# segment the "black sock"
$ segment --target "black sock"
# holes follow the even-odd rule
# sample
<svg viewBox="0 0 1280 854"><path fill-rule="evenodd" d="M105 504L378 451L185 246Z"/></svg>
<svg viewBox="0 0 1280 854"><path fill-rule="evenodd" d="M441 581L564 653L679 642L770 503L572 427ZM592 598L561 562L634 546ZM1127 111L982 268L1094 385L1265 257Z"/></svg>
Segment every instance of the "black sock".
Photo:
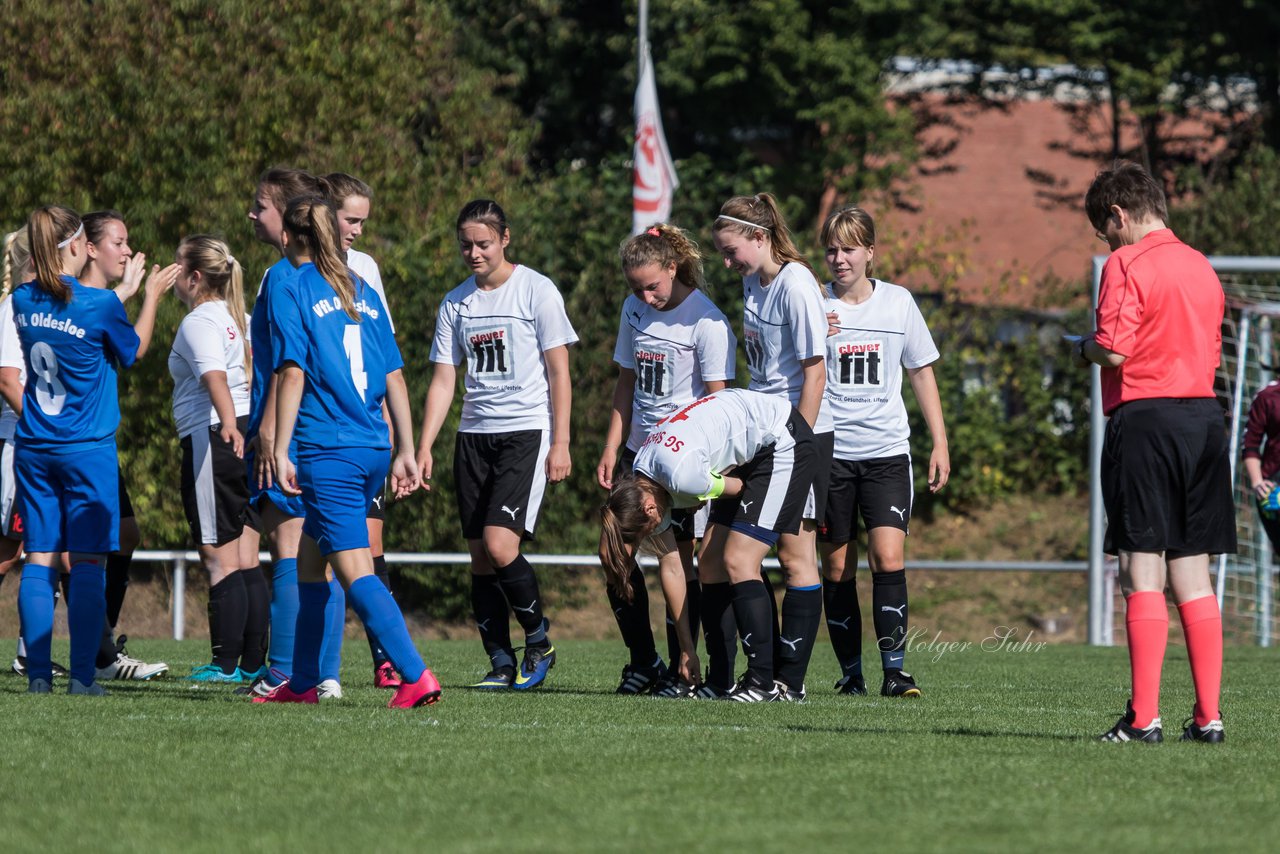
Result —
<svg viewBox="0 0 1280 854"><path fill-rule="evenodd" d="M802 688L822 616L823 594L820 585L804 588L789 588L785 591L781 612L781 627L779 632L780 656L776 663L778 679L794 690Z"/></svg>
<svg viewBox="0 0 1280 854"><path fill-rule="evenodd" d="M270 589L261 567L252 567L236 573L241 576L246 595L246 618L240 663L241 669L247 673L257 672L265 664L270 618Z"/></svg>
<svg viewBox="0 0 1280 854"><path fill-rule="evenodd" d="M99 649L96 655L95 662L95 668L103 668L115 661L117 656L110 622L104 617Z"/></svg>
<svg viewBox="0 0 1280 854"><path fill-rule="evenodd" d="M700 604L701 592L699 582L696 580L686 581L686 609L688 616L691 635L696 650L698 641L700 622ZM672 614L668 609L666 617L667 639L669 658L673 665L678 662L681 650L675 622Z"/></svg>
<svg viewBox="0 0 1280 854"><path fill-rule="evenodd" d="M632 600L628 603L611 585L605 584L609 602L625 644L630 652L630 664L634 667L651 667L658 658L649 613L649 598L644 575L638 565L633 567L630 578L633 594Z"/></svg>
<svg viewBox="0 0 1280 854"><path fill-rule="evenodd" d="M862 674L861 658L862 652L862 625L855 578L839 582L824 580L823 585L824 606L831 645L845 676L856 676Z"/></svg>
<svg viewBox="0 0 1280 854"><path fill-rule="evenodd" d="M64 608L67 607L70 600L70 572L59 571L59 584L63 602Z"/></svg>
<svg viewBox="0 0 1280 854"><path fill-rule="evenodd" d="M761 567L761 578L768 596L771 616L771 623L773 631L773 654L775 663L781 659L781 648L779 627L780 617L775 590L767 570Z"/></svg>
<svg viewBox="0 0 1280 854"><path fill-rule="evenodd" d="M105 588L107 620L112 631L116 628L129 583L129 572L133 557L132 553L112 553L106 557L106 584Z"/></svg>
<svg viewBox="0 0 1280 854"><path fill-rule="evenodd" d="M240 572L233 572L209 589L208 612L213 663L225 673L233 673L237 667L242 653L244 632L247 614L247 602L244 582Z"/></svg>
<svg viewBox="0 0 1280 854"><path fill-rule="evenodd" d="M365 629L368 643L373 661L373 665L376 669L389 659L366 624ZM385 555L373 556L374 573L377 578L390 593L391 589Z"/></svg>
<svg viewBox="0 0 1280 854"><path fill-rule="evenodd" d="M717 583L706 583L701 585L701 614L706 653L708 659L707 684L726 691L733 685L733 671L736 654L736 628L732 608L732 585L727 582Z"/></svg>
<svg viewBox="0 0 1280 854"><path fill-rule="evenodd" d="M764 582L752 580L732 584L732 605L738 632L748 664L748 671L759 685L772 686L774 679L774 650L775 634L769 604L770 597Z"/></svg>
<svg viewBox="0 0 1280 854"><path fill-rule="evenodd" d="M497 576L471 574L472 585L471 596L474 619L480 634L483 646L494 668L505 666L514 668L515 662L510 633L507 601Z"/></svg>
<svg viewBox="0 0 1280 854"><path fill-rule="evenodd" d="M908 627L908 599L904 569L896 571L873 573L873 620L882 661L884 670L902 670L904 661L906 636Z"/></svg>
<svg viewBox="0 0 1280 854"><path fill-rule="evenodd" d="M550 646L546 631L546 627L537 579L532 567L522 555L518 555L510 564L494 568L511 609L526 635L526 647L545 648Z"/></svg>

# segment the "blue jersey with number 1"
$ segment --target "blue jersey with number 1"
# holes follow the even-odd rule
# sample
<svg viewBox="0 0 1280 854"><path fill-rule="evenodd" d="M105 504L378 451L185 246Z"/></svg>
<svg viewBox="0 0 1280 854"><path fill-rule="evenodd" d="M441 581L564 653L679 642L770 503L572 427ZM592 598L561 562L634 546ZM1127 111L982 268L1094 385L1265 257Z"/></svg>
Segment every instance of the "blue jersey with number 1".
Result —
<svg viewBox="0 0 1280 854"><path fill-rule="evenodd" d="M277 371L291 361L304 370L306 382L294 435L299 448L334 448L355 447L390 449L390 435L380 409L386 393L386 375L401 368L403 364L385 307L375 290L353 273L358 322L346 314L334 289L310 262L299 266L297 276L287 287L273 290L270 295L270 312L277 331L274 367Z"/></svg>
<svg viewBox="0 0 1280 854"><path fill-rule="evenodd" d="M90 288L67 276L61 277L71 288L71 299L65 304L51 296L34 281L19 286L13 293L14 320L28 370L23 399L24 410L14 435L20 445L59 444L96 441L114 436L119 423L116 365L128 368L135 361L140 342L119 299L112 291Z"/></svg>
<svg viewBox="0 0 1280 854"><path fill-rule="evenodd" d="M274 290L283 289L296 277L297 271L287 258L282 258L271 266L263 277L250 320L250 334L253 374L250 387L251 398L250 411L245 438L249 440L257 436L264 413L267 391L274 364L273 346L277 335L270 308L270 295Z"/></svg>

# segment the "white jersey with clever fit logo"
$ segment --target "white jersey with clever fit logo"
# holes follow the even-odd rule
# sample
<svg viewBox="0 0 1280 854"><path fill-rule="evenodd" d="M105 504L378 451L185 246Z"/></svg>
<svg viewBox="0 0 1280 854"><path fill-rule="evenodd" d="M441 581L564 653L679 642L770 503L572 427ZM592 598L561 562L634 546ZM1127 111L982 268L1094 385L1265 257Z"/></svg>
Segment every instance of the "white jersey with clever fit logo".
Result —
<svg viewBox="0 0 1280 854"><path fill-rule="evenodd" d="M706 395L706 381L730 381L734 379L736 340L725 316L703 292L695 289L676 307L665 311L657 310L631 294L624 302L613 360L622 367L634 371L636 376L627 448L635 452L662 418L684 405Z"/></svg>
<svg viewBox="0 0 1280 854"><path fill-rule="evenodd" d="M698 497L706 494L712 485L712 475L749 461L765 448L772 446L778 451L786 451L796 444L787 427L794 408L784 397L739 389L724 389L687 405L658 423L656 428L645 440L635 459L632 469L656 481L670 492L675 507L692 507L702 503Z"/></svg>
<svg viewBox="0 0 1280 854"><path fill-rule="evenodd" d="M19 379L21 385L25 387L26 377L25 361L14 319L12 299L6 294L0 302L0 367L18 368L20 372ZM0 397L0 440L12 442L19 417L15 410L4 399Z"/></svg>
<svg viewBox="0 0 1280 854"><path fill-rule="evenodd" d="M526 267L517 265L507 281L490 291L477 288L474 275L449 292L441 303L430 358L433 362L456 365L467 361L460 432L495 433L551 428L551 410L543 353L556 347L574 343L579 340L565 312L562 296L550 279Z"/></svg>
<svg viewBox="0 0 1280 854"><path fill-rule="evenodd" d="M393 334L395 329L377 262L368 254L352 249L347 249L347 266L371 286L380 298Z"/></svg>
<svg viewBox="0 0 1280 854"><path fill-rule="evenodd" d="M824 395L836 422L834 458L852 461L867 460L909 453L909 428L907 412L902 397L902 368L913 369L929 365L940 357L922 315L910 292L900 286L872 279L873 291L870 298L857 306L832 297L826 301L827 310L836 313L839 333L827 338L827 381Z"/></svg>
<svg viewBox="0 0 1280 854"><path fill-rule="evenodd" d="M786 395L793 406L799 403L804 379L802 361L826 354L825 342L828 326L825 316L823 288L805 266L794 262L785 264L768 286L761 286L758 274L744 277L744 344L750 375L749 389L760 392ZM834 430L831 414L823 400L813 432L820 434Z"/></svg>
<svg viewBox="0 0 1280 854"><path fill-rule="evenodd" d="M236 417L248 415L250 407L250 390L245 365L246 342L238 329L225 300L212 300L200 304L190 311L178 327L168 360L168 367L173 380L172 411L179 437L183 438L200 430L205 430L220 421L209 391L201 381L204 375L212 371L224 371Z"/></svg>

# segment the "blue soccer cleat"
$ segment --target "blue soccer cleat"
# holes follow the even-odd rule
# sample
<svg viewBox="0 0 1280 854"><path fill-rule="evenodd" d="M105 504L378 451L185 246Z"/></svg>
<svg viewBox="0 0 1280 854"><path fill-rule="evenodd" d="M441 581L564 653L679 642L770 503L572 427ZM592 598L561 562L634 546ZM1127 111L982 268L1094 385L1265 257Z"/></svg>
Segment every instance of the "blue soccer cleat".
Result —
<svg viewBox="0 0 1280 854"><path fill-rule="evenodd" d="M544 681L549 670L555 665L556 655L553 645L544 648L534 647L526 647L524 657L519 669L517 670L512 688L516 690L527 690L538 686Z"/></svg>
<svg viewBox="0 0 1280 854"><path fill-rule="evenodd" d="M184 677L184 681L211 683L229 683L238 684L243 681L243 675L238 668L231 673L226 673L216 664L206 664L194 669L190 675Z"/></svg>

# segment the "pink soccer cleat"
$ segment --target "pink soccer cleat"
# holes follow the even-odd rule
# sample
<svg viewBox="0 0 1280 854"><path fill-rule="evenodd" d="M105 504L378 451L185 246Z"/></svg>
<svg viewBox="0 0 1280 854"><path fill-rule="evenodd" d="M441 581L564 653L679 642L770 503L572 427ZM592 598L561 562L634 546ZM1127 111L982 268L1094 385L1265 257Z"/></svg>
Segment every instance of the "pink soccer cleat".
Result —
<svg viewBox="0 0 1280 854"><path fill-rule="evenodd" d="M318 690L314 687L300 693L295 693L286 681L264 696L254 696L251 701L256 704L263 703L286 703L319 704Z"/></svg>
<svg viewBox="0 0 1280 854"><path fill-rule="evenodd" d="M374 680L374 686L378 688L384 688L397 689L402 686L403 681L390 662L384 662L375 669Z"/></svg>
<svg viewBox="0 0 1280 854"><path fill-rule="evenodd" d="M399 708L408 709L420 706L433 704L438 701L441 695L441 685L429 669L425 669L421 677L414 683L403 683L396 691L395 695L388 704L388 708Z"/></svg>

